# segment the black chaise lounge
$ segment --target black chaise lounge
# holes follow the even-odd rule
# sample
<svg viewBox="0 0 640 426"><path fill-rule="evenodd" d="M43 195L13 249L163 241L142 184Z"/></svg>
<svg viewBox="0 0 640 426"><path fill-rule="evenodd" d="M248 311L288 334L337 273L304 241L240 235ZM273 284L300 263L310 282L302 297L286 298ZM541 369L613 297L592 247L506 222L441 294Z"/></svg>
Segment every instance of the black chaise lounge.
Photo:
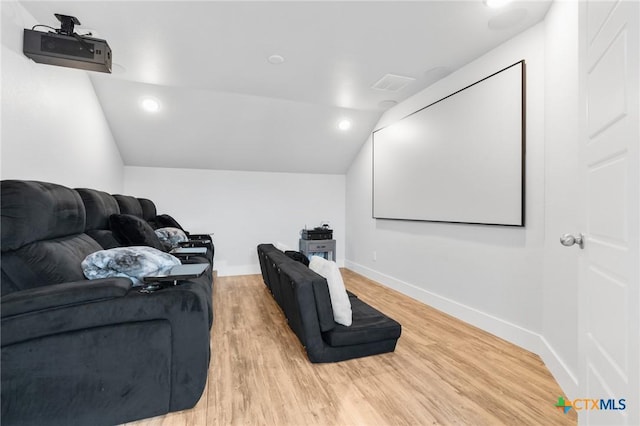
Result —
<svg viewBox="0 0 640 426"><path fill-rule="evenodd" d="M335 362L394 351L401 332L401 325L397 322L359 299L355 294L348 292L352 310L353 322L349 327L335 323L327 280L313 271L303 264L291 258L271 244L261 244L256 247L264 282L285 315L288 323L304 347L310 361L314 363Z"/></svg>
<svg viewBox="0 0 640 426"><path fill-rule="evenodd" d="M103 248L87 233L86 209L77 190L50 183L12 180L1 182L1 420L3 425L112 425L193 407L199 399L206 383L209 360L209 340L211 280L207 275L150 293L141 292L128 278L85 279L80 265L84 257Z"/></svg>

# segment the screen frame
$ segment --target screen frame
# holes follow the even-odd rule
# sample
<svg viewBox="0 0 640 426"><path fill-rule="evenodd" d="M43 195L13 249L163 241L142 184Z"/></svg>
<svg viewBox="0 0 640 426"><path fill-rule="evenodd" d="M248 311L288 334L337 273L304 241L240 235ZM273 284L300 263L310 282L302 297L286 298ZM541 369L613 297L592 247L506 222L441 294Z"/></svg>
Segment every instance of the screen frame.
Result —
<svg viewBox="0 0 640 426"><path fill-rule="evenodd" d="M525 227L526 207L525 198L526 200L526 61L523 59L499 70L425 106L397 120L393 123L377 129L372 132L372 203L371 208L373 219L418 222L427 222L460 224L483 225L507 227ZM520 178L521 182L520 195L520 222L515 224L509 223L502 223L466 221L440 220L417 218L400 218L380 216L376 216L375 205L375 137L376 133L409 117L413 116L466 90L518 65L521 65L521 74L520 79L521 85L521 107L520 158Z"/></svg>

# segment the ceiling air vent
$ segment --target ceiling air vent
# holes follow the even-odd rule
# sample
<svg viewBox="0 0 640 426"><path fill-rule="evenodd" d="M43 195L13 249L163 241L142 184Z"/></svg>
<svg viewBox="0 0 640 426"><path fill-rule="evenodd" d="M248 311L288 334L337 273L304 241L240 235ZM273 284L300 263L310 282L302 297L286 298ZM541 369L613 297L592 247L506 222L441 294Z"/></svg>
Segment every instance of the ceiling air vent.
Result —
<svg viewBox="0 0 640 426"><path fill-rule="evenodd" d="M390 74L387 74L371 86L374 89L394 92L402 89L415 80L415 78L408 77Z"/></svg>

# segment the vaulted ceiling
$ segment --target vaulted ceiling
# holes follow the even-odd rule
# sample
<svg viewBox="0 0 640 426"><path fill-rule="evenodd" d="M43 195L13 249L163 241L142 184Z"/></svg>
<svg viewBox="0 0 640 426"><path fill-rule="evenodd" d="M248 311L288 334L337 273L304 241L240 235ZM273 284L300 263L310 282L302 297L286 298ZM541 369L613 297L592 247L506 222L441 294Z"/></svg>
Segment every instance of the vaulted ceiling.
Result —
<svg viewBox="0 0 640 426"><path fill-rule="evenodd" d="M502 9L490 9L483 0L449 1L114 1L27 1L22 4L42 24L60 27L53 13L76 16L83 25L75 27L78 33L106 39L113 50L114 65L113 74L90 73L90 77L125 164L135 166L320 173L344 173L384 111L543 19L551 1L516 1ZM388 73L410 78L409 84L395 92L371 87ZM147 96L159 102L159 110L153 114L142 110L141 103ZM338 123L346 118L353 124L349 130L339 130Z"/></svg>

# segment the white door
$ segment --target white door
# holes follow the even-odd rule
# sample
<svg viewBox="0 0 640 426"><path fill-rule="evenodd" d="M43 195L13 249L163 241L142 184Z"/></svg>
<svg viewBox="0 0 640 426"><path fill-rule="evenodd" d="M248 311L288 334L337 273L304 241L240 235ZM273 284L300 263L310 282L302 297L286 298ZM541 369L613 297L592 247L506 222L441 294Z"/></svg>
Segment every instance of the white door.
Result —
<svg viewBox="0 0 640 426"><path fill-rule="evenodd" d="M598 425L640 425L640 317L639 238L640 216L638 207L640 195L640 141L639 104L640 55L639 26L640 3L636 0L616 1L584 1L580 6L580 74L581 106L584 110L580 130L580 166L584 174L585 224L585 244L581 256L579 295L579 316L580 398L615 399L617 408L621 408L620 399L624 399L625 410L584 409L579 412L581 424Z"/></svg>

